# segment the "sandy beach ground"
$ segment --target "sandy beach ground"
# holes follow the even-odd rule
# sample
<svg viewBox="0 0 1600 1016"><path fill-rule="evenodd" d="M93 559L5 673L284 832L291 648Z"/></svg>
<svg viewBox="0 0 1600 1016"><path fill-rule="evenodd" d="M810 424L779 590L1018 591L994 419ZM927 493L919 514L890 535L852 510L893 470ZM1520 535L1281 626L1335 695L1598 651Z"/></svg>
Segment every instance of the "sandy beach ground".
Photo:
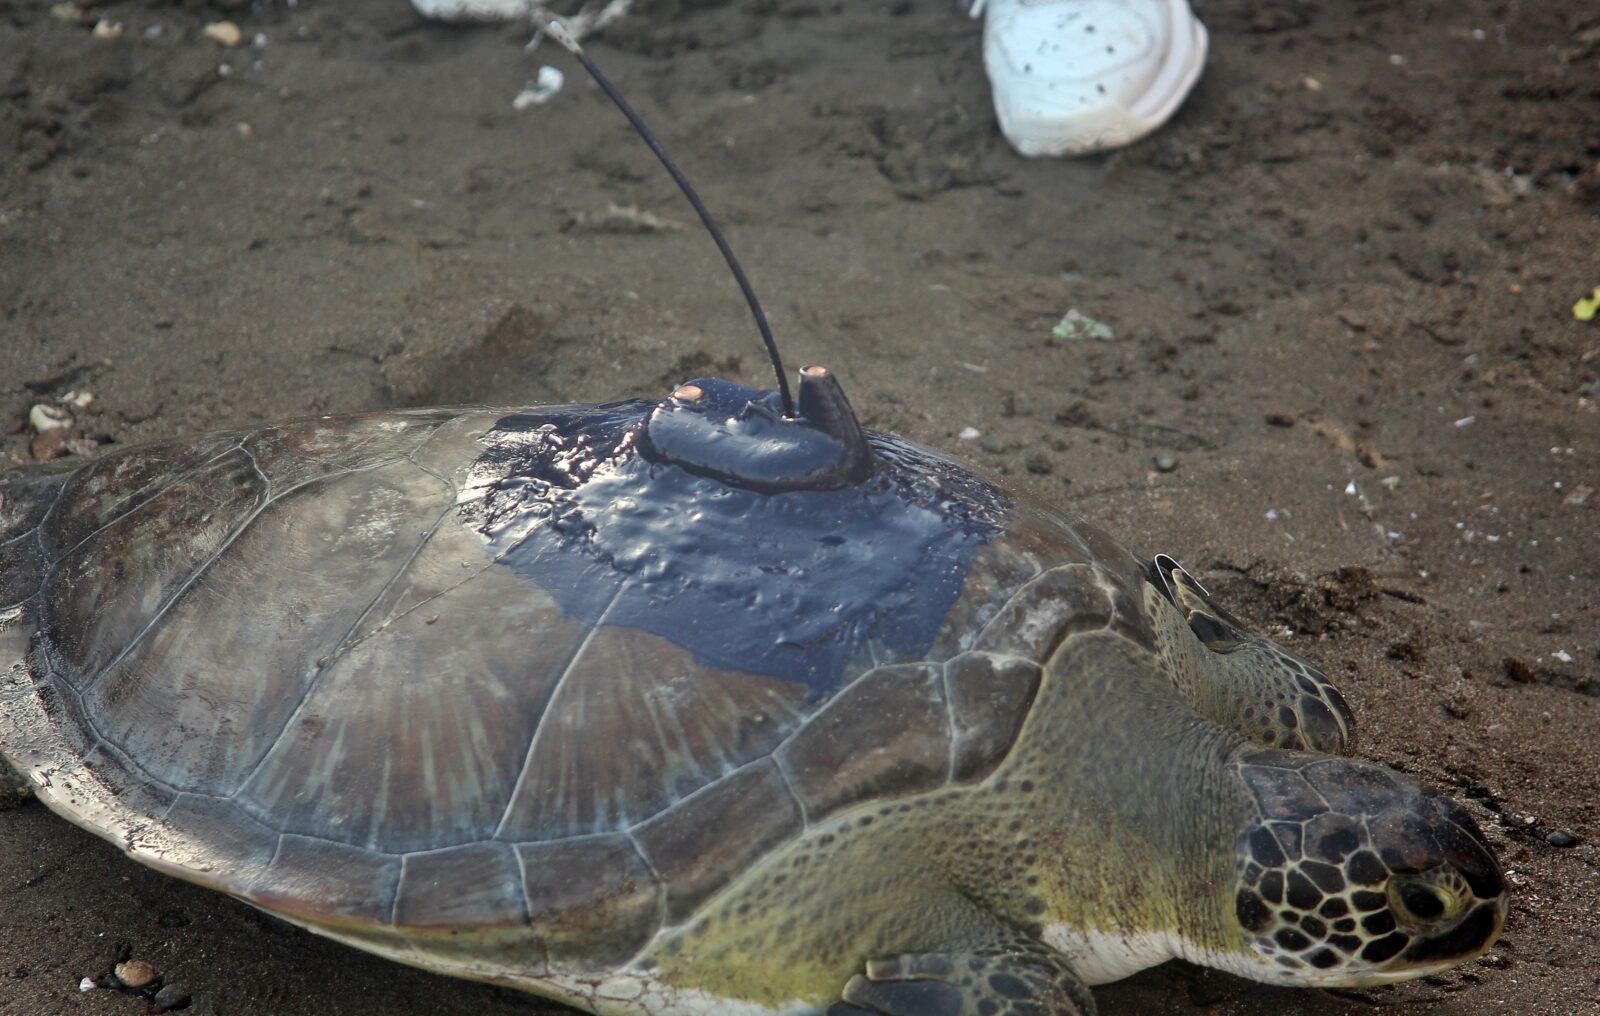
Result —
<svg viewBox="0 0 1600 1016"><path fill-rule="evenodd" d="M1600 1013L1600 322L1577 322L1571 307L1600 281L1600 15L1589 0L1216 0L1196 6L1212 31L1213 58L1194 96L1165 130L1124 152L1072 162L1021 160L997 134L979 54L981 25L937 0L645 0L592 48L697 182L751 273L791 363L826 362L869 423L974 461L1098 522L1135 549L1175 554L1242 616L1324 666L1357 708L1362 754L1450 790L1486 827L1516 888L1507 934L1490 955L1441 976L1388 990L1293 993L1172 964L1098 991L1103 1014L1356 1014L1383 1003L1440 1016ZM525 54L528 29L425 24L402 0L95 2L74 23L40 0L0 0L0 469L58 452L21 425L32 405L87 391L75 453L312 413L455 402L522 404L661 396L679 379L710 373L768 384L755 333L710 241L622 120L553 44ZM32 803L0 812L0 1013L142 1014L142 1000L77 986L128 955L147 960L194 997L192 1012L252 1016L557 1012L524 995L411 971L317 939L233 901L146 871ZM566 71L566 87L547 104L514 110L512 99L546 62ZM1071 308L1113 327L1110 341L1052 342L1050 329ZM226 47L201 30L226 19L241 31Z"/></svg>

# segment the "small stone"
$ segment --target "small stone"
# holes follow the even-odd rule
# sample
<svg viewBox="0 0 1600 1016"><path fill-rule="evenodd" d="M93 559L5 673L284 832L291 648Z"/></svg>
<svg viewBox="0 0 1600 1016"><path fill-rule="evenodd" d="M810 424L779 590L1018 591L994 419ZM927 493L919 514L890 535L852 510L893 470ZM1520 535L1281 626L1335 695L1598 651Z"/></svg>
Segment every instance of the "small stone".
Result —
<svg viewBox="0 0 1600 1016"><path fill-rule="evenodd" d="M115 965L113 972L119 981L126 986L132 988L143 988L157 981L158 973L151 963L141 960L129 960Z"/></svg>
<svg viewBox="0 0 1600 1016"><path fill-rule="evenodd" d="M84 976L80 981L78 985L78 990L84 994L94 990L99 986L93 977Z"/></svg>
<svg viewBox="0 0 1600 1016"><path fill-rule="evenodd" d="M75 422L72 413L64 407L41 403L32 407L29 414L29 422L35 431L41 434L51 430L71 427Z"/></svg>
<svg viewBox="0 0 1600 1016"><path fill-rule="evenodd" d="M70 443L77 435L76 431L64 429L51 429L38 434L31 441L29 447L30 453L35 460L46 461L57 459L71 454Z"/></svg>
<svg viewBox="0 0 1600 1016"><path fill-rule="evenodd" d="M100 19L93 28L94 37L107 40L114 40L121 37L124 29L122 23L108 19Z"/></svg>
<svg viewBox="0 0 1600 1016"><path fill-rule="evenodd" d="M186 1009L191 1003L191 995L180 986L175 984L168 984L160 989L153 998L154 1005L160 1009L168 1011Z"/></svg>
<svg viewBox="0 0 1600 1016"><path fill-rule="evenodd" d="M1530 683L1536 680L1536 676L1532 668L1526 661L1513 657L1508 657L1503 660L1502 665L1507 676L1519 683Z"/></svg>
<svg viewBox="0 0 1600 1016"><path fill-rule="evenodd" d="M1036 475L1049 475L1053 469L1053 464L1048 456L1042 453L1036 453L1028 458L1025 464L1027 471Z"/></svg>
<svg viewBox="0 0 1600 1016"><path fill-rule="evenodd" d="M1569 848L1576 845L1577 839L1571 832L1561 829L1554 829L1545 834L1545 840L1550 846L1560 848Z"/></svg>
<svg viewBox="0 0 1600 1016"><path fill-rule="evenodd" d="M236 47L243 41L243 34L240 28L232 21L220 21L206 24L203 30L204 35L226 47Z"/></svg>
<svg viewBox="0 0 1600 1016"><path fill-rule="evenodd" d="M1285 412L1274 412L1266 415L1265 420L1268 425L1276 427L1288 428L1294 426L1297 421L1296 417L1293 413Z"/></svg>
<svg viewBox="0 0 1600 1016"><path fill-rule="evenodd" d="M1154 456L1154 466L1159 472L1166 473L1172 472L1178 468L1179 464L1177 456L1170 452L1161 452Z"/></svg>

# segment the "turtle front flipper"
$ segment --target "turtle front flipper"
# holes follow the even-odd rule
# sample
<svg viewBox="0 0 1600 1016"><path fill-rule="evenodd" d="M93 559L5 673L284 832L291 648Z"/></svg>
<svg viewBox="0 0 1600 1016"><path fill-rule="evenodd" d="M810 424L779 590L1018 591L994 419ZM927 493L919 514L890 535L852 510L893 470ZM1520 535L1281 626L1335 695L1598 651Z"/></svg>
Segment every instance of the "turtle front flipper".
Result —
<svg viewBox="0 0 1600 1016"><path fill-rule="evenodd" d="M1297 655L1252 632L1213 600L1209 592L1174 559L1164 554L1153 558L1151 582L1146 590L1146 607L1154 622L1166 668L1180 691L1200 713L1252 740L1273 747L1348 754L1354 743L1354 716L1341 694L1319 670Z"/></svg>
<svg viewBox="0 0 1600 1016"><path fill-rule="evenodd" d="M842 1000L827 1008L825 1016L1094 1016L1096 1009L1088 986L1066 964L1063 959L1038 943L1026 943L1002 949L967 952L904 955L868 961L865 974L852 977L845 987Z"/></svg>

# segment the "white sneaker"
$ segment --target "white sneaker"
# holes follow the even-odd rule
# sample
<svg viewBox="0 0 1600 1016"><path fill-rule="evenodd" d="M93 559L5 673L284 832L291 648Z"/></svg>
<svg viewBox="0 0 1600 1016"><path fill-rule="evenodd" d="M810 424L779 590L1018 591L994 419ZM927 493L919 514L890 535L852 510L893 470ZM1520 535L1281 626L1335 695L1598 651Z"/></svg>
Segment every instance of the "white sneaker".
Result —
<svg viewBox="0 0 1600 1016"><path fill-rule="evenodd" d="M1208 34L1185 0L975 0L972 16L985 13L984 60L1002 133L1024 156L1084 154L1129 144L1156 129L1176 111L1201 74L1208 47Z"/></svg>
<svg viewBox="0 0 1600 1016"><path fill-rule="evenodd" d="M413 7L424 17L446 21L491 21L525 19L532 17L532 3L528 0L411 0Z"/></svg>
<svg viewBox="0 0 1600 1016"><path fill-rule="evenodd" d="M554 16L537 0L411 0L413 8L424 17L444 21L504 21L523 20L531 23L535 17L545 19ZM580 40L600 31L627 14L634 0L605 0L604 6L585 4L582 10L560 19L573 38ZM542 35L536 34L533 46Z"/></svg>

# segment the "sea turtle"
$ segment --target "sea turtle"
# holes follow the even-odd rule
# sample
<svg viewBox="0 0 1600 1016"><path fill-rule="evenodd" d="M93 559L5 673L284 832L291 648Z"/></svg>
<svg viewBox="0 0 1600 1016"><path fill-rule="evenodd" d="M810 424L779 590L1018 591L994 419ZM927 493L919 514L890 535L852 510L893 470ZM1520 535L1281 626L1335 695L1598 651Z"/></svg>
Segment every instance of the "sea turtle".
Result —
<svg viewBox="0 0 1600 1016"><path fill-rule="evenodd" d="M1437 971L1488 949L1505 922L1506 890L1480 830L1449 798L1380 767L1347 758L1353 719L1341 696L1311 664L1247 630L1169 556L1139 560L1100 531L931 451L861 427L834 375L805 367L794 400L753 293L701 202L622 98L558 24L549 26L636 124L706 222L750 302L777 370L778 393L704 377L660 400L498 411L466 407L327 417L116 452L82 467L0 476L0 750L51 808L156 869L226 892L312 930L409 964L526 989L599 1013L635 1016L1083 1016L1095 1010L1088 987L1177 956L1280 985L1375 984Z"/></svg>
<svg viewBox="0 0 1600 1016"><path fill-rule="evenodd" d="M1376 765L1349 758L1351 711L1315 667L1244 628L1171 558L1138 559L1098 530L918 445L860 428L834 376L807 367L792 416L777 394L705 377L660 400L508 411L448 408L325 418L119 451L75 469L24 470L0 479L0 745L49 807L156 869L223 891L312 930L405 963L528 989L594 1012L654 1016L790 1014L952 1016L1093 1013L1089 987L1176 956L1280 985L1368 985L1433 973L1489 948L1506 917L1505 885L1475 822L1447 797Z"/></svg>

